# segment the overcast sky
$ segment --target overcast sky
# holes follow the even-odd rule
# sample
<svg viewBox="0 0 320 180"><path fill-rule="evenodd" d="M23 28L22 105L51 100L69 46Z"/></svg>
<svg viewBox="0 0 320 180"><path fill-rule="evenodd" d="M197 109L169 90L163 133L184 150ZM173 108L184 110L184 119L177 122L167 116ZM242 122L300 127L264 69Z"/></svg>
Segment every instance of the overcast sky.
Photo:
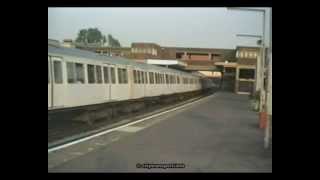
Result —
<svg viewBox="0 0 320 180"><path fill-rule="evenodd" d="M122 46L130 46L132 42L153 42L163 46L193 47L210 48L234 48L238 45L255 45L257 39L251 38L242 38L236 37L236 34L247 34L262 35L262 13L252 12L228 10L225 8L48 8L48 38L61 41L68 38L75 39L79 30L83 28L96 27L105 35L111 34L120 41ZM266 35L269 35L269 25L266 28Z"/></svg>

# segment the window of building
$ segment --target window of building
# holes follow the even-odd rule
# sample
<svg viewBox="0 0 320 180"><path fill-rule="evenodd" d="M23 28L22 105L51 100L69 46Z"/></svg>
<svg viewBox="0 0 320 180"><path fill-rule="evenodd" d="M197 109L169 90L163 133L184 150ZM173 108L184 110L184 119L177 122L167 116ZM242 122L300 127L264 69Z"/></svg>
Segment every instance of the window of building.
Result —
<svg viewBox="0 0 320 180"><path fill-rule="evenodd" d="M253 69L239 69L239 78L242 79L254 79L255 75L255 70Z"/></svg>
<svg viewBox="0 0 320 180"><path fill-rule="evenodd" d="M107 85L109 82L109 72L108 67L103 67L104 75L104 81Z"/></svg>
<svg viewBox="0 0 320 180"><path fill-rule="evenodd" d="M244 54L245 58L248 58L248 53L249 52L245 51L245 56Z"/></svg>
<svg viewBox="0 0 320 180"><path fill-rule="evenodd" d="M253 52L249 52L249 57L252 58L253 58Z"/></svg>
<svg viewBox="0 0 320 180"><path fill-rule="evenodd" d="M53 61L53 65L54 69L53 67L54 71L54 75L55 83L59 84L63 83L63 79L62 68L62 63L59 61Z"/></svg>
<svg viewBox="0 0 320 180"><path fill-rule="evenodd" d="M88 83L92 84L95 83L95 66L93 65L89 65L88 63L87 67L88 73Z"/></svg>
<svg viewBox="0 0 320 180"><path fill-rule="evenodd" d="M242 51L240 51L240 58L244 58L244 52Z"/></svg>
<svg viewBox="0 0 320 180"><path fill-rule="evenodd" d="M180 84L180 78L181 77L177 76L177 84Z"/></svg>
<svg viewBox="0 0 320 180"><path fill-rule="evenodd" d="M117 83L116 82L115 69L112 67L110 67L110 73L112 85L113 84Z"/></svg>
<svg viewBox="0 0 320 180"><path fill-rule="evenodd" d="M96 74L97 78L95 79L97 79L97 83L100 84L102 83L102 73L101 66L96 66Z"/></svg>

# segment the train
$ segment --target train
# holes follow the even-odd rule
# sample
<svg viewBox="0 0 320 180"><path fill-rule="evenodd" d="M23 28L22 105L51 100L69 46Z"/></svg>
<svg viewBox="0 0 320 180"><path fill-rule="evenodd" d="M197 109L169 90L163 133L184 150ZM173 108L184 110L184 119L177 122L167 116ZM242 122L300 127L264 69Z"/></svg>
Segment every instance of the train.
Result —
<svg viewBox="0 0 320 180"><path fill-rule="evenodd" d="M175 94L198 91L202 90L201 77L191 73L169 68L137 62L123 57L113 56L113 57L75 48L69 48L56 45L52 45L48 43L48 111L78 107L82 107L90 105L101 104L110 102L131 100Z"/></svg>

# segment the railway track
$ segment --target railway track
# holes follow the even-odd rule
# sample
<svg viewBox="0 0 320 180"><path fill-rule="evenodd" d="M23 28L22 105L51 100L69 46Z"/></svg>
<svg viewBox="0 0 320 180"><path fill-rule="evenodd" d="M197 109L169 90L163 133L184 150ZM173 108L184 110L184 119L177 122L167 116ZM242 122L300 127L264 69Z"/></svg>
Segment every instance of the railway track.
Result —
<svg viewBox="0 0 320 180"><path fill-rule="evenodd" d="M190 105L195 102L216 92L217 90L212 91L183 101L172 103L169 105L165 105L157 104L153 106L137 112L117 117L117 118L106 120L101 119L101 120L89 125L85 123L73 121L68 120L69 115L65 116L68 118L57 119L53 119L48 122L48 153L52 152L59 149L63 148L68 145L71 145L76 142L80 142L94 136L98 135L102 133L108 133L110 130L126 126L149 119L156 117L161 115L184 107Z"/></svg>

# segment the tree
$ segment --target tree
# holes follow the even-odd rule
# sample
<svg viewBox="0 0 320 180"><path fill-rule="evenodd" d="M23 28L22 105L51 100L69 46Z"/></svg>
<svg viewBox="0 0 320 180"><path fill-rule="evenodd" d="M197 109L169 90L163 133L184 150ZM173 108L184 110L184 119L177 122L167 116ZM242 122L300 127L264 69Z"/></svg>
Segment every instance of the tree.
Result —
<svg viewBox="0 0 320 180"><path fill-rule="evenodd" d="M121 43L110 34L108 34L108 37L102 34L98 28L89 28L87 29L82 29L80 30L76 39L76 42L81 43L87 44L88 43L101 43L101 41L104 45L107 41L109 46L110 47L121 47Z"/></svg>
<svg viewBox="0 0 320 180"><path fill-rule="evenodd" d="M98 43L102 41L104 44L106 41L106 37L102 34L98 28L90 28L86 29L81 29L78 34L78 37L76 38L76 42L83 43Z"/></svg>
<svg viewBox="0 0 320 180"><path fill-rule="evenodd" d="M80 42L85 43L87 42L87 36L88 32L87 29L81 29L78 34L78 36L76 40L76 42Z"/></svg>
<svg viewBox="0 0 320 180"><path fill-rule="evenodd" d="M121 47L120 43L117 39L113 38L113 36L109 34L108 37L108 45L111 47Z"/></svg>

